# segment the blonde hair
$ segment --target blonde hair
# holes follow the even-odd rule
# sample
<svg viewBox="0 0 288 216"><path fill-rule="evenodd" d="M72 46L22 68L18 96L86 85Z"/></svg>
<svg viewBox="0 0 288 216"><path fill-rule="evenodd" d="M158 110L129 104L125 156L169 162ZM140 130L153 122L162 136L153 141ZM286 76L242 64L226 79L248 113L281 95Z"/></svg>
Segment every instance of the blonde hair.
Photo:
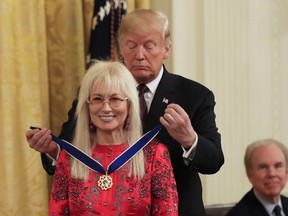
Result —
<svg viewBox="0 0 288 216"><path fill-rule="evenodd" d="M165 41L166 45L170 45L171 43L169 26L169 22L166 15L159 11L150 9L137 9L123 16L122 19L117 35L118 41L120 41L122 37L125 33L132 32L136 32L140 34L148 35L152 32L158 32L162 34L163 36L163 40Z"/></svg>
<svg viewBox="0 0 288 216"><path fill-rule="evenodd" d="M285 159L286 166L288 166L288 151L284 144L283 144L276 140L271 138L267 139L264 139L255 141L249 145L246 149L245 155L244 158L244 164L247 172L251 169L252 165L252 157L253 153L257 148L265 146L274 145L276 146L283 152Z"/></svg>
<svg viewBox="0 0 288 216"><path fill-rule="evenodd" d="M94 61L94 64L90 67L82 80L78 98L78 101L76 113L76 124L75 135L72 143L77 147L87 154L91 156L92 151L91 146L91 140L97 133L97 128L95 132L90 132L89 127L89 107L87 101L90 97L91 91L94 85L99 86L105 86L106 90L112 92L107 92L107 94L112 93L115 89L127 97L129 102L129 111L127 120L129 125L128 128L123 128L123 130L127 135L128 146L131 146L135 141L139 139L142 133L141 120L140 121L138 94L136 88L137 84L132 75L122 63L109 61ZM130 167L129 176L133 176L138 178L142 178L144 174L144 159L143 152L141 151L136 155L134 156L130 162ZM75 158L71 157L71 176L74 178L86 180L88 179L88 168Z"/></svg>

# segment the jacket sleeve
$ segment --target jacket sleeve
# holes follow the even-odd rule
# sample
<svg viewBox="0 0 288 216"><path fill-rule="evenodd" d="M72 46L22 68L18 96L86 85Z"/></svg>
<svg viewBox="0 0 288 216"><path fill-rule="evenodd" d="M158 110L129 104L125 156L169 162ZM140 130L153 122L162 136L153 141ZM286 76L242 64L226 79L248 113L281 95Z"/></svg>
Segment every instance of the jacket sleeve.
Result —
<svg viewBox="0 0 288 216"><path fill-rule="evenodd" d="M209 90L199 105L198 109L197 114L195 114L193 119L192 124L198 136L198 141L196 149L195 155L190 165L192 169L197 171L203 174L212 174L217 172L224 163L224 156L221 145L221 136L216 125L216 120L215 122L216 116L214 110L215 102L214 98L214 94Z"/></svg>

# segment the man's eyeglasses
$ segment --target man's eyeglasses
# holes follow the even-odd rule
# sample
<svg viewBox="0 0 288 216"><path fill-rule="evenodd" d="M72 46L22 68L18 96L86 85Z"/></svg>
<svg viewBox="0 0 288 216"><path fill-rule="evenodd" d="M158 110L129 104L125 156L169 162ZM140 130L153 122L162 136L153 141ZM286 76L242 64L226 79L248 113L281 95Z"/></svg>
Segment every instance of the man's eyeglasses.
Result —
<svg viewBox="0 0 288 216"><path fill-rule="evenodd" d="M122 98L118 97L114 97L114 96L107 99L104 99L106 98L99 96L95 96L97 97L94 97L89 100L87 98L87 103L91 105L98 106L96 107L101 107L105 104L103 103L108 103L110 107L115 108L119 107L122 103L123 101L128 100L128 97Z"/></svg>

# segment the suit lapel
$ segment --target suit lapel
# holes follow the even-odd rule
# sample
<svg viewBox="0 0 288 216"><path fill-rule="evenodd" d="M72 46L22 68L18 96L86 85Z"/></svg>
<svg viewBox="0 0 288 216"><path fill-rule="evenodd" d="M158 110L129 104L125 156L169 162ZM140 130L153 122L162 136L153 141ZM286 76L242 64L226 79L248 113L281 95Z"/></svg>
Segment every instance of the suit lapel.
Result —
<svg viewBox="0 0 288 216"><path fill-rule="evenodd" d="M269 216L265 208L256 197L252 189L249 196L250 202L250 203L254 203L253 214L254 215L263 215ZM283 210L286 216L287 214L288 216L288 199L287 197L281 196L281 199Z"/></svg>
<svg viewBox="0 0 288 216"><path fill-rule="evenodd" d="M251 189L248 196L249 197L248 200L249 200L248 202L250 205L251 212L252 212L254 213L250 215L256 215L269 216L269 215L265 208L257 198L254 193L253 190L254 189Z"/></svg>
<svg viewBox="0 0 288 216"><path fill-rule="evenodd" d="M281 199L283 210L286 216L287 214L288 216L288 198L283 196L281 196Z"/></svg>
<svg viewBox="0 0 288 216"><path fill-rule="evenodd" d="M165 108L166 108L169 103L173 102L174 99L173 92L175 92L176 84L175 80L175 76L174 76L167 71L164 66L164 69L162 77L157 88L150 107L146 120L144 123L144 132L146 132L150 130L155 127L155 126L160 124L159 119L164 113Z"/></svg>
<svg viewBox="0 0 288 216"><path fill-rule="evenodd" d="M166 69L164 67L163 75L156 90L154 97L152 101L148 115L148 121L151 123L153 122L153 125L159 124L159 119L164 113L164 111L168 104L174 101L173 93L175 90L176 83L173 84L173 80L174 82L175 80L172 75L168 73ZM147 124L150 125L152 125L151 124Z"/></svg>
<svg viewBox="0 0 288 216"><path fill-rule="evenodd" d="M161 110L165 109L169 103L173 102L174 98L173 93L175 90L176 85L175 80L171 74L168 73L164 67L164 70L163 75L156 90L151 106L150 110L157 113L157 109L159 112L159 107L161 107Z"/></svg>

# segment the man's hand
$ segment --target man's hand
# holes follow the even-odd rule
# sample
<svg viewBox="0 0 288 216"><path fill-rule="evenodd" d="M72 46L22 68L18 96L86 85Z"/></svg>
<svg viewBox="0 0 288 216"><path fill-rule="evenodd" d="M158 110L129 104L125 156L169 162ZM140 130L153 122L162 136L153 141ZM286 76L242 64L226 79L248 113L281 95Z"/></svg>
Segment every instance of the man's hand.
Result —
<svg viewBox="0 0 288 216"><path fill-rule="evenodd" d="M196 138L195 132L192 126L188 115L184 110L183 108L176 104L169 104L165 110L164 116L160 117L160 122L166 129L170 135L170 136L176 140L185 148L190 148L194 142Z"/></svg>
<svg viewBox="0 0 288 216"><path fill-rule="evenodd" d="M41 153L48 153L51 157L56 158L57 156L58 151L58 147L56 143L53 140L52 142L51 130L44 128L40 129L35 129L26 131L26 139L30 147L31 148Z"/></svg>

